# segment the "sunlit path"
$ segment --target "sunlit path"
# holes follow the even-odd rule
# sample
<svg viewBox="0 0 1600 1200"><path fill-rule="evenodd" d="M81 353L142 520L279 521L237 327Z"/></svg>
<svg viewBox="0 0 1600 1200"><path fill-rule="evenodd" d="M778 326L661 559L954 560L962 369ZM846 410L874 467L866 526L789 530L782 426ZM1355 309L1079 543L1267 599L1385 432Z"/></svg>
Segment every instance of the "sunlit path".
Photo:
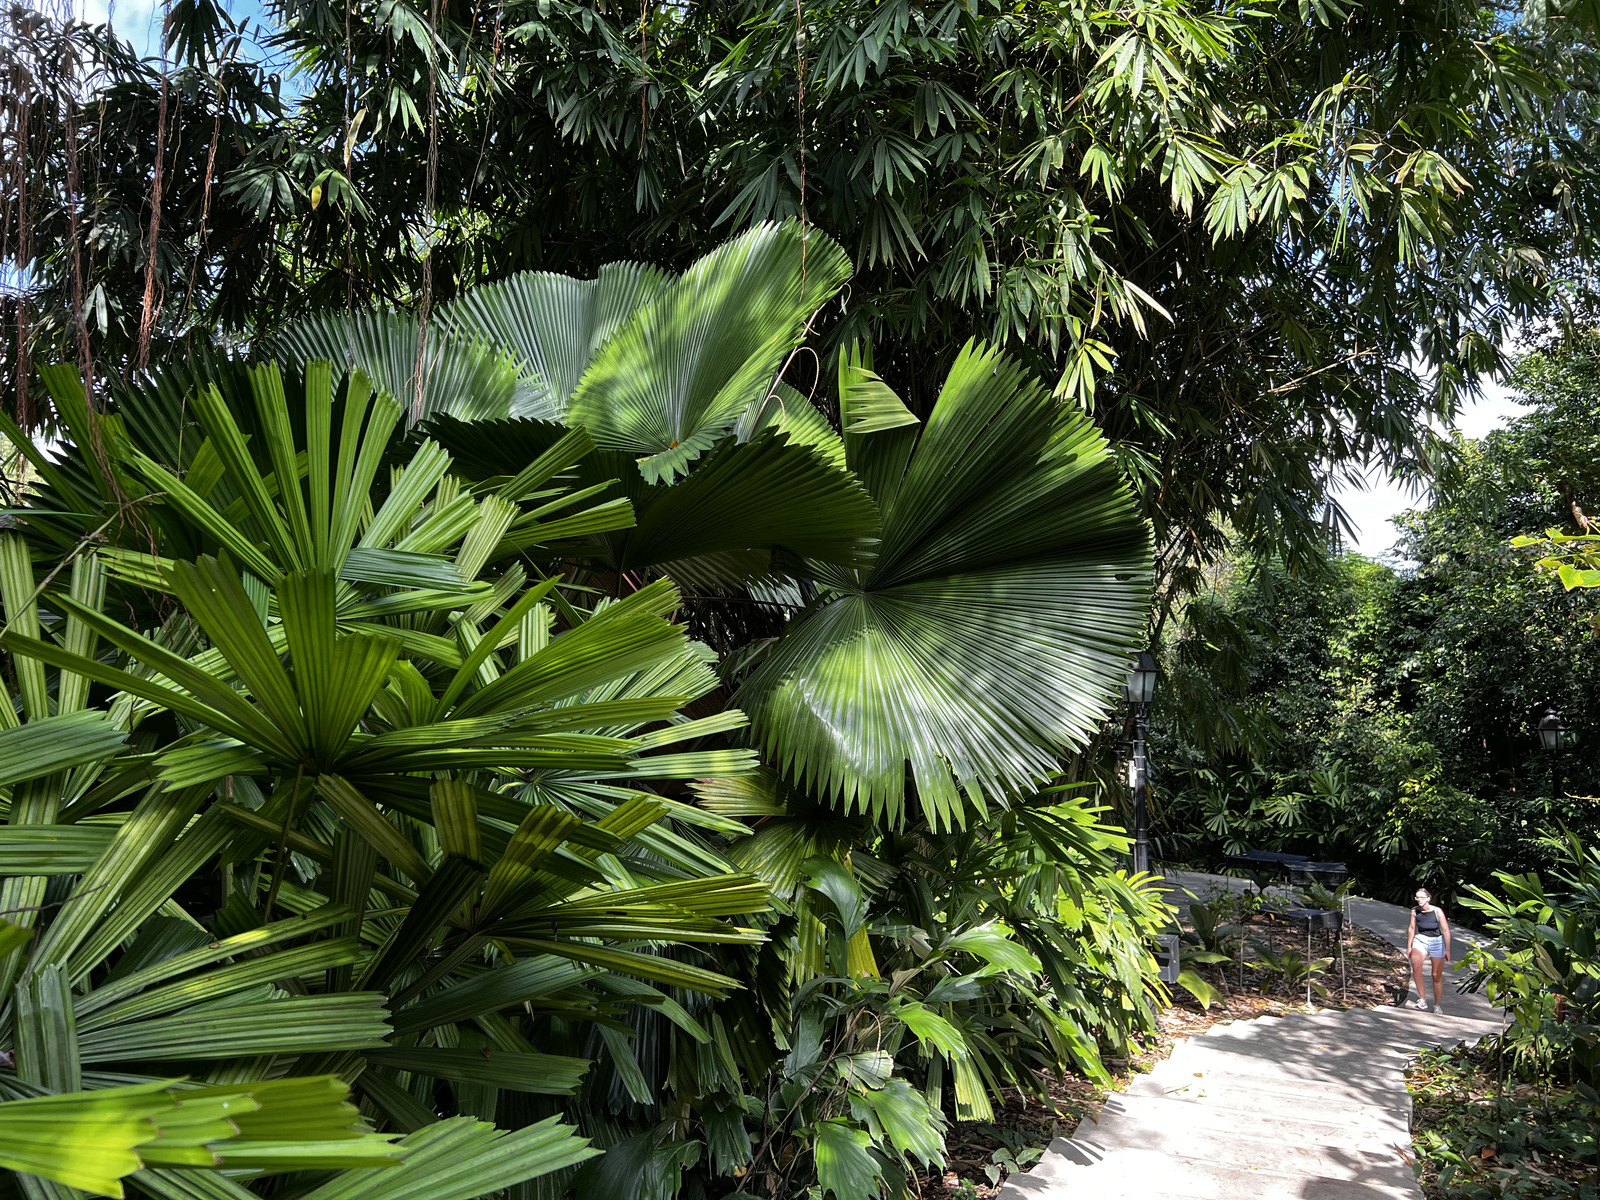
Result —
<svg viewBox="0 0 1600 1200"><path fill-rule="evenodd" d="M1085 1121L1071 1139L1057 1139L1031 1173L1011 1176L1002 1200L1065 1200L1092 1196L1100 1200L1205 1200L1238 1197L1311 1200L1368 1200L1421 1197L1408 1162L1411 1101L1404 1084L1405 1062L1422 1047L1474 1041L1501 1028L1499 1013L1476 994L1448 995L1445 1017L1397 1007L1262 1018L1220 1025L1178 1046L1169 1058L1109 1100L1096 1119ZM1406 909L1373 901L1351 900L1350 918L1400 946L1405 939ZM1246 881L1174 872L1169 881L1202 896ZM1455 948L1459 959L1474 939L1458 930Z"/></svg>

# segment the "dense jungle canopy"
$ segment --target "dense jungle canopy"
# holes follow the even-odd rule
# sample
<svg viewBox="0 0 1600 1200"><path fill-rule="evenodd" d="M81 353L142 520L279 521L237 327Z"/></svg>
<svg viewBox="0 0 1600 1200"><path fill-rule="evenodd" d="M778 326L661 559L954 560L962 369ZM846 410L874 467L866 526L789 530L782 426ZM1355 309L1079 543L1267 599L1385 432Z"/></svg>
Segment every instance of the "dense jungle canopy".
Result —
<svg viewBox="0 0 1600 1200"><path fill-rule="evenodd" d="M1069 1074L1100 1083L1156 1025L1155 938L1172 917L1150 878L1127 871L1123 680L1137 650L1160 654L1154 784L1162 855L1199 864L1246 844L1342 854L1379 891L1488 882L1499 869L1547 868L1555 823L1594 832L1593 765L1535 754L1533 722L1551 705L1593 746L1595 590L1564 590L1517 534L1590 531L1598 463L1593 276L1599 68L1593 3L1315 0L1258 3L858 0L617 5L596 0L278 0L245 22L217 0L169 0L156 56L48 6L0 10L0 432L8 445L0 552L0 1200L133 1192L158 1200L898 1196L945 1162L947 1133ZM1341 556L1337 487L1375 468L1428 485L1392 566ZM1461 403L1510 369L1533 415L1475 445L1444 432Z"/></svg>
<svg viewBox="0 0 1600 1200"><path fill-rule="evenodd" d="M1589 6L1362 3L1011 5L985 0L618 6L569 0L440 4L274 4L249 37L214 0L177 0L165 10L169 62L138 62L106 30L72 29L13 9L8 50L14 112L0 136L17 185L0 248L31 263L22 322L28 355L128 362L195 335L247 342L315 310L441 304L474 285L533 268L582 275L621 257L680 268L753 222L801 216L842 245L857 268L848 289L818 314L791 380L826 403L831 356L854 338L871 338L880 374L924 415L958 349L973 335L1001 345L1088 409L1113 442L1157 530L1163 576L1183 588L1232 531L1260 550L1312 555L1342 519L1327 485L1369 462L1426 474L1445 453L1432 424L1488 373L1504 366L1507 331L1571 313L1588 295L1596 73ZM8 338L0 380L30 414L17 342Z"/></svg>

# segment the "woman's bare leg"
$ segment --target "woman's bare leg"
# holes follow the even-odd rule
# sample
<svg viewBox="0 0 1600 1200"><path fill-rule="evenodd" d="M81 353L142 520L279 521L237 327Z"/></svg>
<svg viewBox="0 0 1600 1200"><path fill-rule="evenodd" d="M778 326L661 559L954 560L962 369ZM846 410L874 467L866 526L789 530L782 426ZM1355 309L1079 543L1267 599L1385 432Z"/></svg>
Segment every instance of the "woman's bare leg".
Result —
<svg viewBox="0 0 1600 1200"><path fill-rule="evenodd" d="M1413 976L1418 1000L1425 1000L1426 996L1423 971L1424 953L1419 949L1414 947L1409 950L1409 955L1413 968Z"/></svg>
<svg viewBox="0 0 1600 1200"><path fill-rule="evenodd" d="M1432 967L1434 994L1434 1003L1436 1007L1442 1006L1442 983L1444 967L1444 959L1435 957L1432 961Z"/></svg>

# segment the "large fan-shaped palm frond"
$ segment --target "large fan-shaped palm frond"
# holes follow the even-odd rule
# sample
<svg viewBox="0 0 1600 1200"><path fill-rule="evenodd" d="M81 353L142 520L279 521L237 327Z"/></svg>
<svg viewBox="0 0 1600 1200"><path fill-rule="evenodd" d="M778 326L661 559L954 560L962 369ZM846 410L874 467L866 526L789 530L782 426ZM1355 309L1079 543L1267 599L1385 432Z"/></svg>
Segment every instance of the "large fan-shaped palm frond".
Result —
<svg viewBox="0 0 1600 1200"><path fill-rule="evenodd" d="M925 431L904 425L846 437L852 467L881 507L884 531L873 567L860 573L834 572L826 600L798 618L738 696L764 747L789 775L855 809L901 817L908 766L923 808L935 825L962 822L966 802L981 806L987 790L1018 790L1050 774L1060 752L1087 739L1112 701L1145 622L1151 593L1151 539L1097 432L1082 414L1061 407L1019 368L992 350L970 344L957 359Z"/></svg>
<svg viewBox="0 0 1600 1200"><path fill-rule="evenodd" d="M518 378L517 364L509 354L492 346L486 337L470 335L445 336L441 329L430 329L419 360L419 332L416 318L399 311L371 311L352 314L338 313L315 316L289 328L273 341L273 353L301 364L321 358L344 368L360 368L371 377L379 389L396 397L414 420L437 412L482 419L510 416Z"/></svg>
<svg viewBox="0 0 1600 1200"><path fill-rule="evenodd" d="M566 420L587 429L600 445L641 456L640 471L650 480L670 479L734 428L742 412L772 389L785 357L799 341L809 318L849 277L849 261L842 250L828 238L790 223L758 227L707 254L623 325L595 357L573 395Z"/></svg>
<svg viewBox="0 0 1600 1200"><path fill-rule="evenodd" d="M546 272L524 272L503 281L475 287L440 312L440 325L458 338L485 338L509 350L516 361L520 377L509 415L554 421L563 418L570 398L595 355L625 321L668 289L672 277L665 271L641 264L621 262L602 265L593 281Z"/></svg>

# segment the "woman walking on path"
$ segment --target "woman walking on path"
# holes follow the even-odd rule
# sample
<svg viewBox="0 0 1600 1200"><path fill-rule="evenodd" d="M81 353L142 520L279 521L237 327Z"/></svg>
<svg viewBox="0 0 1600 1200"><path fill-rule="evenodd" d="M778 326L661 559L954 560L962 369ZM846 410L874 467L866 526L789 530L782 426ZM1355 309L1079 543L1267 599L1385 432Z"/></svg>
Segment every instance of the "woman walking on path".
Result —
<svg viewBox="0 0 1600 1200"><path fill-rule="evenodd" d="M1431 893L1420 887L1415 894L1416 906L1412 909L1408 934L1408 944L1417 995L1412 1007L1425 1011L1428 1007L1425 997L1423 963L1425 959L1431 959L1434 997L1433 1013L1442 1014L1443 965L1451 959L1451 930L1444 912L1431 904Z"/></svg>

